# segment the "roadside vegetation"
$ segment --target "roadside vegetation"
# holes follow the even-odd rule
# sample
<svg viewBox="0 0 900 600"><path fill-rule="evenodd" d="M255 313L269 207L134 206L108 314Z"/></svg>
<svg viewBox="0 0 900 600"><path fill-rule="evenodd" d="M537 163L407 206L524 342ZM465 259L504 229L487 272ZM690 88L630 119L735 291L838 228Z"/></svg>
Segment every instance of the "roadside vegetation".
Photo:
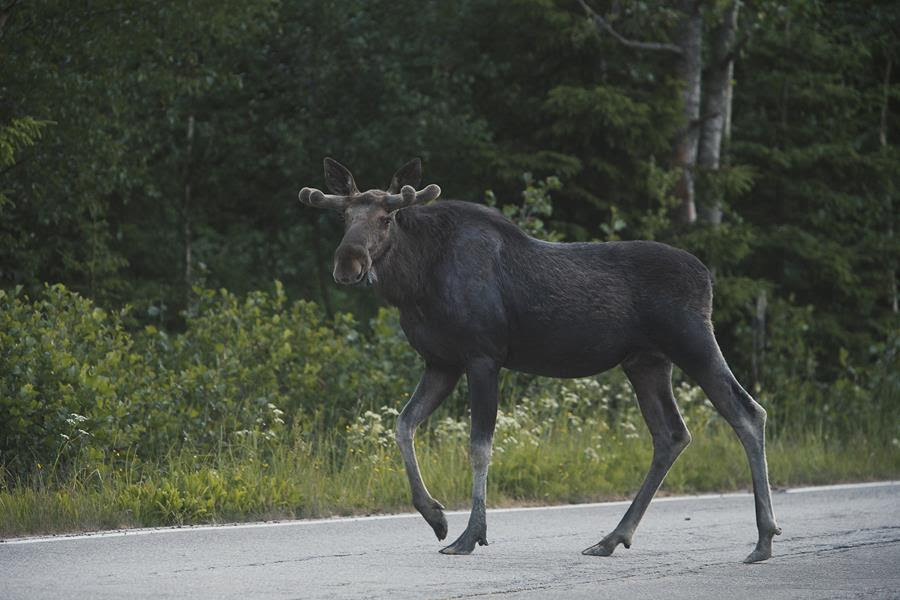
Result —
<svg viewBox="0 0 900 600"><path fill-rule="evenodd" d="M9 416L0 436L0 537L130 526L169 525L410 510L407 481L392 437L395 420L422 366L401 335L394 311L382 309L365 332L348 314L331 323L312 302L288 302L280 285L271 292L255 292L241 299L227 292L196 290L200 301L184 332L170 335L152 326L126 332L120 314L110 313L60 286L49 287L35 301L15 293L0 292L1 408ZM599 377L576 380L556 380L504 374L489 493L492 505L575 502L626 497L638 487L650 461L649 438L626 379L618 370ZM888 364L825 388L785 384L782 391L756 393L770 414L770 463L773 486L900 477L896 398L889 395L895 371ZM695 441L663 484L666 493L748 489L750 473L736 438L699 389L676 375L675 392ZM464 382L417 436L420 461L429 489L450 507L465 507L469 498L468 427ZM815 408L799 415L801 405Z"/></svg>

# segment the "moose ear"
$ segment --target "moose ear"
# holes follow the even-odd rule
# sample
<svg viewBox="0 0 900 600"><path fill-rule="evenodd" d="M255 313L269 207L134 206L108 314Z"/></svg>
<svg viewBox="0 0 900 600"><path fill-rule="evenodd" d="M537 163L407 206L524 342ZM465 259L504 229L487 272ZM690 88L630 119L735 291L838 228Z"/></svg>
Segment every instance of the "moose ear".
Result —
<svg viewBox="0 0 900 600"><path fill-rule="evenodd" d="M351 196L359 193L352 175L346 167L333 159L326 157L324 160L324 169L326 184L327 188L334 194L344 196Z"/></svg>
<svg viewBox="0 0 900 600"><path fill-rule="evenodd" d="M400 192L401 188L405 185L409 185L417 190L422 178L422 166L420 158L416 158L409 162L398 170L393 177L387 192L391 194L396 194Z"/></svg>

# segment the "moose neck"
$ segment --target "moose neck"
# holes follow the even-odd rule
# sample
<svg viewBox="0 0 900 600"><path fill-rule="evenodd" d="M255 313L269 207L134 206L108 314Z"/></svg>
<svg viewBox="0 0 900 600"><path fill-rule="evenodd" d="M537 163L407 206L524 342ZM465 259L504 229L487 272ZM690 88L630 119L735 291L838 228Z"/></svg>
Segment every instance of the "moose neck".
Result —
<svg viewBox="0 0 900 600"><path fill-rule="evenodd" d="M418 304L427 294L431 287L430 278L434 270L434 266L441 254L444 242L452 230L452 224L443 222L439 215L425 207L411 207L397 212L390 234L388 247L373 265L376 273L375 292L388 303L401 308Z"/></svg>

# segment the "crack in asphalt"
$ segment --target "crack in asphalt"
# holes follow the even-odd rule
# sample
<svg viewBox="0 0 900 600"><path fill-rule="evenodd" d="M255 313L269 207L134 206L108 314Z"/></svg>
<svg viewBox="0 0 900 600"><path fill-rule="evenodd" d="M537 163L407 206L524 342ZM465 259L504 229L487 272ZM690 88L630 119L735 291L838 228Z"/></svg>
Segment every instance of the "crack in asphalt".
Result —
<svg viewBox="0 0 900 600"><path fill-rule="evenodd" d="M297 558L248 563L217 565L170 570L171 571L157 571L151 572L147 575L155 576L203 571L211 571L219 569L254 567L266 566L290 563L301 563L315 560L333 558L342 558L354 556L364 556L367 552L359 553L345 553L325 555L316 555Z"/></svg>
<svg viewBox="0 0 900 600"><path fill-rule="evenodd" d="M781 555L785 557L805 556L810 555L820 555L847 552L858 548L888 546L895 544L900 544L900 538L885 540L876 540L867 542L863 542L855 544L848 544L823 548L819 549L804 551L799 551Z"/></svg>

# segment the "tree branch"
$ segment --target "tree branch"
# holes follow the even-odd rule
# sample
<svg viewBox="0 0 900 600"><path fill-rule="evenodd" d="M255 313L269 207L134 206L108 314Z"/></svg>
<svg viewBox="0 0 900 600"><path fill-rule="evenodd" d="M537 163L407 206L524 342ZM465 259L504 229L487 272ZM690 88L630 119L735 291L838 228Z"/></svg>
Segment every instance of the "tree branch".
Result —
<svg viewBox="0 0 900 600"><path fill-rule="evenodd" d="M668 51L679 55L683 54L683 50L680 46L669 43L645 42L637 41L626 38L613 29L611 25L587 4L585 0L577 0L588 16L601 28L605 30L622 44L628 47L637 49L659 51Z"/></svg>

